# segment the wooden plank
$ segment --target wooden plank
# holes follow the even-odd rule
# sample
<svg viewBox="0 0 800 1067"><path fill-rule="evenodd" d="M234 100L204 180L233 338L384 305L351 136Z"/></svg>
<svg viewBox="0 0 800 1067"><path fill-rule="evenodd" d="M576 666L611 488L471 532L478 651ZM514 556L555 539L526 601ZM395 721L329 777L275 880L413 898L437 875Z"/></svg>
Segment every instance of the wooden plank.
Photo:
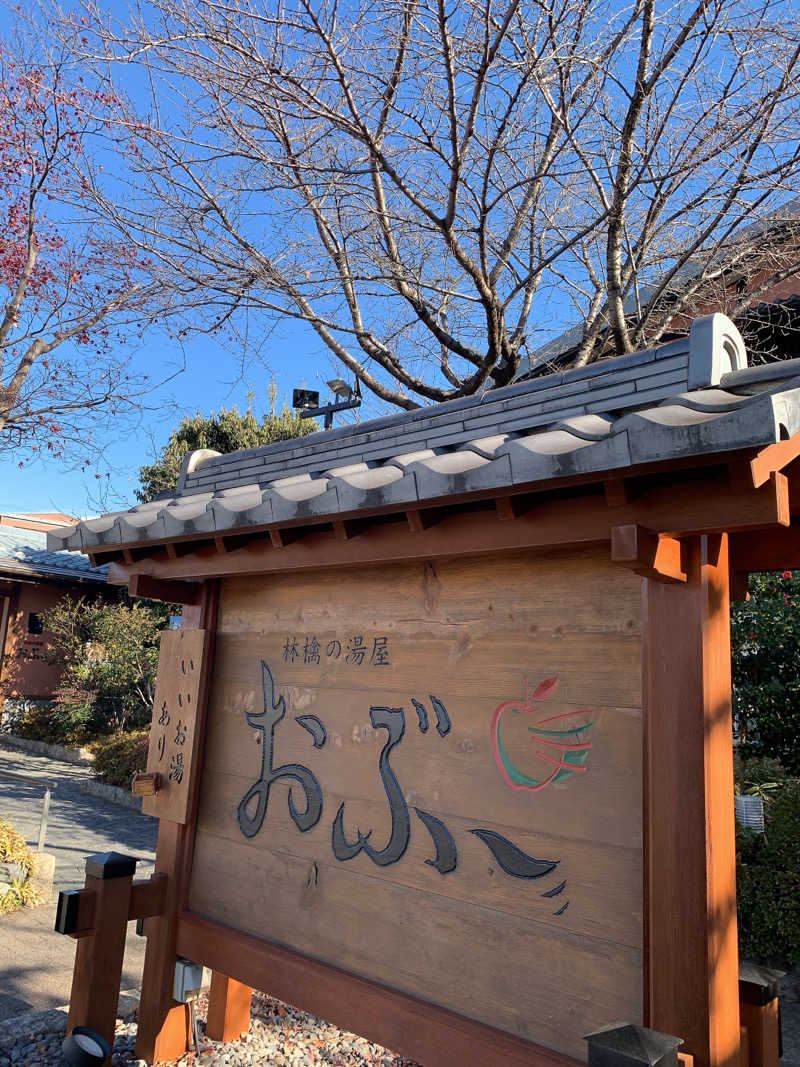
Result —
<svg viewBox="0 0 800 1067"><path fill-rule="evenodd" d="M198 916L187 914L179 918L177 947L180 952L219 971L234 955L240 977L254 988L268 989L280 998L409 1057L429 1067L484 1067L488 1064L501 1064L505 1067L575 1067L580 1061L477 1023L440 1008L308 958L279 945L264 942Z"/></svg>
<svg viewBox="0 0 800 1067"><path fill-rule="evenodd" d="M730 1067L738 1062L739 1037L732 756L730 694L730 654L727 538L702 537L690 543L686 586L645 581L643 660L645 725L646 957L645 1022L653 1028L684 1037L686 1049L701 1067Z"/></svg>
<svg viewBox="0 0 800 1067"><path fill-rule="evenodd" d="M184 907L193 848L199 776L195 777L187 811L187 822L183 824L164 819L160 819L154 876L166 876L166 888L163 907L159 914L145 920L144 928L147 939L136 1039L136 1055L148 1063L178 1058L185 1052L192 1040L188 1006L175 1003L172 996L177 933L176 916ZM197 734L200 739L197 760L202 760L209 677L218 604L218 585L213 582L205 582L201 603L184 609L182 624L185 629L205 630L210 636L205 643L197 701Z"/></svg>
<svg viewBox="0 0 800 1067"><path fill-rule="evenodd" d="M157 580L142 574L133 574L128 583L128 592L131 597L142 597L172 603L183 604L199 604L202 594L202 590L199 584L195 583L162 581Z"/></svg>
<svg viewBox="0 0 800 1067"><path fill-rule="evenodd" d="M208 639L206 630L166 630L162 635L148 751L147 773L158 776L159 789L142 798L142 813L182 823L187 822L190 801L194 793L199 742L198 715L202 670Z"/></svg>
<svg viewBox="0 0 800 1067"><path fill-rule="evenodd" d="M599 550L361 568L343 581L338 573L232 580L223 586L189 907L259 938L273 941L571 1055L585 1056L584 1034L617 1017L641 1020L641 779L640 582ZM400 805L409 824L401 852L385 865L365 853L336 859L333 834L339 808L343 835L352 843L361 831L379 852L393 840ZM523 853L558 864L536 879L518 878L498 862L476 831L505 838ZM389 732L370 716L383 707L403 721L402 741L392 745L391 768L403 797L391 811L379 763ZM248 801L265 766L293 768L294 778L273 781L261 826L255 826L255 801ZM305 811L301 774L312 775L322 804L318 820L301 832L289 809ZM284 712L269 740L258 718L280 705ZM233 957L224 973L246 982ZM438 841L418 810L444 830ZM548 734L564 723L568 738ZM445 838L453 863L442 860Z"/></svg>
<svg viewBox="0 0 800 1067"><path fill-rule="evenodd" d="M755 532L744 532L733 534L730 539L730 551L733 569L738 572L749 572L800 568L800 525L792 525L788 527L774 527L767 530Z"/></svg>
<svg viewBox="0 0 800 1067"><path fill-rule="evenodd" d="M111 582L127 580L132 572L182 579L285 571L290 572L392 561L502 553L527 548L562 546L590 546L610 541L611 526L633 524L677 537L697 533L752 529L789 522L789 496L787 479L776 473L757 490L730 486L728 478L704 473L688 483L665 484L658 481L631 502L610 509L601 493L555 500L545 499L529 513L511 522L499 521L496 511L449 514L433 526L422 528L412 535L395 523L373 526L357 538L339 542L330 531L285 527L268 531L273 543L282 545L279 552L263 538L264 531L253 528L252 536L262 538L249 549L240 548L220 557L214 548L191 551L177 560L147 558L130 567L114 562L109 573ZM151 555L161 546L151 545Z"/></svg>

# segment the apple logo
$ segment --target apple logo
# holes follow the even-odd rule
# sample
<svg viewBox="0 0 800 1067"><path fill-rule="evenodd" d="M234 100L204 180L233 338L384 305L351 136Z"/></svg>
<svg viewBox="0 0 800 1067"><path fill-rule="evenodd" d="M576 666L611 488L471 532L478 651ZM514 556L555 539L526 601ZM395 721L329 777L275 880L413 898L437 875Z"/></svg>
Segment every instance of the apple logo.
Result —
<svg viewBox="0 0 800 1067"><path fill-rule="evenodd" d="M494 709L491 722L491 736L495 762L504 781L511 789L536 791L576 773L584 773L591 743L584 737L593 724L594 711L589 709L553 714L536 702L548 700L558 687L558 675L544 679L531 694L525 679L523 700L505 700Z"/></svg>

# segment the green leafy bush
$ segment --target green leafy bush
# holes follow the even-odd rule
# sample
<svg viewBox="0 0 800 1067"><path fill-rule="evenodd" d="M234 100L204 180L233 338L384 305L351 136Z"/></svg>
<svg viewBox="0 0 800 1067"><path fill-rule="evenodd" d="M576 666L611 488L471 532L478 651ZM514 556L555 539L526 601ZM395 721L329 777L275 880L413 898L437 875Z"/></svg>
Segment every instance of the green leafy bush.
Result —
<svg viewBox="0 0 800 1067"><path fill-rule="evenodd" d="M732 651L734 724L742 757L770 757L779 759L789 774L800 775L800 746L796 743L800 732L800 580L800 574L785 572L752 575L749 584L750 600L735 604L732 613Z"/></svg>
<svg viewBox="0 0 800 1067"><path fill-rule="evenodd" d="M29 876L33 866L33 856L28 848L24 839L8 821L0 820L0 861L21 865ZM10 882L11 887L0 899L0 915L15 911L24 906L32 906L39 902L39 896L27 879L15 879Z"/></svg>
<svg viewBox="0 0 800 1067"><path fill-rule="evenodd" d="M92 707L91 694L82 694L78 691L67 693L66 688L52 702L27 703L14 720L13 732L22 737L47 743L64 745L69 747L82 745L91 737Z"/></svg>
<svg viewBox="0 0 800 1067"><path fill-rule="evenodd" d="M148 729L132 732L118 733L102 739L93 746L94 754L94 776L107 784L125 788L129 787L134 774L145 769L147 761L149 734Z"/></svg>
<svg viewBox="0 0 800 1067"><path fill-rule="evenodd" d="M765 833L761 835L737 825L737 898L740 953L745 956L776 957L795 963L800 962L800 780L786 780L765 807Z"/></svg>
<svg viewBox="0 0 800 1067"><path fill-rule="evenodd" d="M44 626L49 632L48 658L63 668L55 700L50 737L44 739L73 743L125 729L133 729L149 725L156 675L161 632L169 622L170 605L147 602L115 602L76 600L66 597L43 615Z"/></svg>

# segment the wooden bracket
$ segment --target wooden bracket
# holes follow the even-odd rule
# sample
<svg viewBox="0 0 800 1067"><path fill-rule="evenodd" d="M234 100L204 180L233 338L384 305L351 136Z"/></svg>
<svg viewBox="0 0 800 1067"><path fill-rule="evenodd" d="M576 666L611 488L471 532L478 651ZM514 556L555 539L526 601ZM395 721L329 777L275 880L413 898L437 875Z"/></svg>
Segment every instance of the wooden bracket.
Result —
<svg viewBox="0 0 800 1067"><path fill-rule="evenodd" d="M414 533L420 533L439 523L445 516L448 512L443 508L420 508L406 511L406 516L409 528Z"/></svg>
<svg viewBox="0 0 800 1067"><path fill-rule="evenodd" d="M332 524L335 538L341 541L346 541L366 531L373 522L368 519L351 519L349 520L334 520Z"/></svg>
<svg viewBox="0 0 800 1067"><path fill-rule="evenodd" d="M523 494L525 495L497 497L494 502L498 518L503 521L513 520L521 517L529 513L532 509L534 505L534 496L531 494Z"/></svg>
<svg viewBox="0 0 800 1067"><path fill-rule="evenodd" d="M187 605L194 605L199 603L202 591L200 583L194 582L159 579L143 574L132 574L128 580L128 591L131 596Z"/></svg>
<svg viewBox="0 0 800 1067"><path fill-rule="evenodd" d="M687 582L687 575L681 559L682 551L681 542L676 538L654 533L634 524L616 526L611 528L611 561L628 566L636 573L651 579L664 582Z"/></svg>
<svg viewBox="0 0 800 1067"><path fill-rule="evenodd" d="M760 450L748 464L751 487L757 488L766 483L774 473L783 469L800 456L800 434L795 434L792 438L774 443Z"/></svg>
<svg viewBox="0 0 800 1067"><path fill-rule="evenodd" d="M305 532L302 527L273 527L269 529L269 537L273 548L283 548L293 543L301 538Z"/></svg>
<svg viewBox="0 0 800 1067"><path fill-rule="evenodd" d="M86 888L60 891L58 901L54 931L78 940L86 937L94 932L97 895L93 889ZM163 913L166 894L167 875L163 873L158 873L145 880L132 881L127 920L148 918Z"/></svg>

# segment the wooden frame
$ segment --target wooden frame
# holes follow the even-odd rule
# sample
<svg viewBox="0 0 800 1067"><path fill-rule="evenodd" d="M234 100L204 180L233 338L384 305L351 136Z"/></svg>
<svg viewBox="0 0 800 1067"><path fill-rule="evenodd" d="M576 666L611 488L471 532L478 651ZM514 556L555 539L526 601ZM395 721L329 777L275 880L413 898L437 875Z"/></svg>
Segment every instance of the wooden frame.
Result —
<svg viewBox="0 0 800 1067"><path fill-rule="evenodd" d="M608 545L612 559L642 575L643 625L645 870L643 888L645 925L644 1024L684 1037L684 1051L701 1067L737 1067L740 1049L731 761L729 606L732 577L756 568L800 565L800 539L789 522L800 503L793 466L800 449L800 439L739 457L686 471L641 472L552 492L531 487L490 495L461 512L459 501L447 500L398 515L398 522L361 515L332 523L248 531L246 536L185 539L136 557L124 546L94 554L111 562L110 579L191 605L184 611L184 626L208 629L212 636L204 667L203 702L206 698L218 598L216 578L407 560L424 560L570 545ZM230 1036L243 1028L248 987L260 988L428 1064L509 1064L572 1067L577 1061L289 950L238 932L186 910L197 813L196 792L185 825L161 821L155 872L167 876L164 910L144 924L148 940L136 1052L149 1062L177 1057L185 1051L189 1034L186 1008L172 1002L172 975L176 953L214 968L213 1025ZM789 480L779 469L789 464Z"/></svg>

